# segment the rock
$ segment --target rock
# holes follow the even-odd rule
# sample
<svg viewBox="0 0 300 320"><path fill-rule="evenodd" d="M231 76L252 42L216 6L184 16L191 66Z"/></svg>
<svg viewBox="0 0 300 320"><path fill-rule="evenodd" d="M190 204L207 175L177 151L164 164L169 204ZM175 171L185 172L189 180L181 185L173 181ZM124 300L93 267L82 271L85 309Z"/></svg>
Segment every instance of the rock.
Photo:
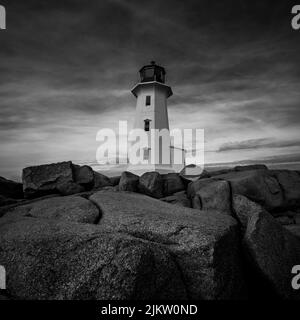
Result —
<svg viewBox="0 0 300 320"><path fill-rule="evenodd" d="M182 192L178 192L170 196L162 198L160 198L160 200L174 205L179 205L179 206L191 208L191 202L189 198L187 196L185 191L180 191Z"/></svg>
<svg viewBox="0 0 300 320"><path fill-rule="evenodd" d="M140 192L146 195L148 195L155 198L162 198L163 196L163 180L161 176L158 172L145 172L139 179L139 185L138 187Z"/></svg>
<svg viewBox="0 0 300 320"><path fill-rule="evenodd" d="M119 191L119 186L109 186L101 188L101 190L107 190L116 192Z"/></svg>
<svg viewBox="0 0 300 320"><path fill-rule="evenodd" d="M1 290L0 292L0 302L2 299L2 301L6 300L10 300L9 297L5 296L7 295L1 294Z"/></svg>
<svg viewBox="0 0 300 320"><path fill-rule="evenodd" d="M285 230L287 230L300 240L300 225L292 224L288 225L283 226L287 229Z"/></svg>
<svg viewBox="0 0 300 320"><path fill-rule="evenodd" d="M293 266L299 264L300 254L300 241L278 223L269 213L260 211L254 214L249 219L243 243L248 256L253 265L264 278L269 283L279 296L285 299L300 299L300 292L293 289L291 285L291 271Z"/></svg>
<svg viewBox="0 0 300 320"><path fill-rule="evenodd" d="M180 191L185 190L185 186L180 176L176 173L167 173L169 174L162 175L163 181L163 187L164 195L167 196L168 196Z"/></svg>
<svg viewBox="0 0 300 320"><path fill-rule="evenodd" d="M153 299L186 299L186 292L180 274L173 258L163 246L152 243L123 234L103 231L99 226L43 219L22 218L24 219L4 223L0 221L0 263L5 266L7 273L7 287L10 295L18 299L49 300L73 299L86 300L107 300L118 299L122 300Z"/></svg>
<svg viewBox="0 0 300 320"><path fill-rule="evenodd" d="M16 200L18 201L12 204L6 205L0 208L0 217L2 217L6 212L10 211L15 208L21 205L25 205L33 203L37 201L39 201L53 197L58 197L61 195L57 194L51 194L53 195L48 195L43 197L32 199L26 199Z"/></svg>
<svg viewBox="0 0 300 320"><path fill-rule="evenodd" d="M190 179L185 177L181 175L180 176L180 177L184 186L184 189L187 190L188 185L193 181L196 179Z"/></svg>
<svg viewBox="0 0 300 320"><path fill-rule="evenodd" d="M186 178L193 178L197 177L198 178L204 172L203 168L194 164L188 164L190 165L186 165L180 172L179 175Z"/></svg>
<svg viewBox="0 0 300 320"><path fill-rule="evenodd" d="M223 169L211 171L209 173L211 178L212 177L213 177L225 174L236 171L233 169L235 168L225 168Z"/></svg>
<svg viewBox="0 0 300 320"><path fill-rule="evenodd" d="M125 172L122 173L119 184L119 191L126 191L137 192L138 190L139 176L136 175L130 172L125 171Z"/></svg>
<svg viewBox="0 0 300 320"><path fill-rule="evenodd" d="M276 221L282 225L287 225L294 224L294 219L290 217L286 216L281 216L274 219L276 220Z"/></svg>
<svg viewBox="0 0 300 320"><path fill-rule="evenodd" d="M73 171L72 162L64 162L53 164L43 165L31 167L24 168L22 177L23 183L23 189L25 197L28 198L43 196L48 194L59 193L66 195L72 193L77 193L80 187L75 184L73 177Z"/></svg>
<svg viewBox="0 0 300 320"><path fill-rule="evenodd" d="M9 219L14 218L26 217L43 218L82 223L94 223L98 220L100 216L99 211L95 205L90 201L82 197L74 196L70 196L66 197L55 197L35 202L25 205L16 207L6 212L4 217Z"/></svg>
<svg viewBox="0 0 300 320"><path fill-rule="evenodd" d="M82 186L73 182L67 182L65 183L60 184L57 186L57 190L61 195L66 196L81 193L85 191L85 188Z"/></svg>
<svg viewBox="0 0 300 320"><path fill-rule="evenodd" d="M203 170L200 176L199 175L199 179L210 178L211 177L210 173L206 170Z"/></svg>
<svg viewBox="0 0 300 320"><path fill-rule="evenodd" d="M190 299L228 299L240 296L243 283L241 276L239 265L238 249L239 245L237 223L232 217L212 212L205 212L168 204L141 194L122 192L117 193L101 191L94 194L90 199L97 204L103 215L99 223L106 231L123 232L136 237L150 241L154 244L162 244L171 254L175 259Z"/></svg>
<svg viewBox="0 0 300 320"><path fill-rule="evenodd" d="M109 186L112 186L112 184L109 178L106 176L98 172L94 172L94 189L97 189Z"/></svg>
<svg viewBox="0 0 300 320"><path fill-rule="evenodd" d="M224 168L219 170L211 171L209 173L211 177L213 177L217 176L234 172L246 171L259 170L268 170L267 166L262 164L255 164L253 165L235 166L236 167L228 168Z"/></svg>
<svg viewBox="0 0 300 320"><path fill-rule="evenodd" d="M234 212L235 214L242 226L242 229L245 230L247 226L249 218L253 215L258 213L261 212L265 212L265 210L258 204L250 200L246 197L242 195L233 195L233 199L232 203Z"/></svg>
<svg viewBox="0 0 300 320"><path fill-rule="evenodd" d="M94 184L94 172L92 168L86 165L85 166L73 165L74 175L75 182L85 188L85 190L89 190L93 188Z"/></svg>
<svg viewBox="0 0 300 320"><path fill-rule="evenodd" d="M188 190L187 192L188 196L192 201L192 206L197 209L204 210L216 210L222 213L231 215L231 200L230 187L227 181L222 180L218 180L211 178L206 179L199 179L193 182L188 186Z"/></svg>
<svg viewBox="0 0 300 320"><path fill-rule="evenodd" d="M201 172L202 173L199 173L195 175L190 174L192 175L185 174L186 171L182 170L179 174L183 181L186 180L190 181L194 181L198 179L210 178L211 176L209 172L205 170L201 171L202 170L198 168L199 172ZM187 172L189 172L188 170Z"/></svg>
<svg viewBox="0 0 300 320"><path fill-rule="evenodd" d="M8 180L2 177L0 177L0 195L4 197L4 198L21 199L24 197L23 191L23 187L21 183L13 182L15 181Z"/></svg>
<svg viewBox="0 0 300 320"><path fill-rule="evenodd" d="M110 177L110 181L113 187L114 186L118 186L121 178L121 176L117 176L113 177Z"/></svg>
<svg viewBox="0 0 300 320"><path fill-rule="evenodd" d="M231 189L233 194L238 194L246 196L249 199L253 201L262 205L267 211L280 210L283 206L283 196L281 188L276 179L269 170L252 170L248 171L231 172L227 174L216 176L215 178L226 180L230 183Z"/></svg>
<svg viewBox="0 0 300 320"><path fill-rule="evenodd" d="M16 199L8 198L2 195L0 195L0 207L7 206L12 204L16 204L22 201L22 199Z"/></svg>
<svg viewBox="0 0 300 320"><path fill-rule="evenodd" d="M238 166L234 167L235 172L236 171L241 171L258 170L268 170L268 167L266 165L260 164L255 164L253 165Z"/></svg>
<svg viewBox="0 0 300 320"><path fill-rule="evenodd" d="M289 217L294 219L294 218L297 214L297 212L289 210L285 210L285 211L274 212L271 214L275 217Z"/></svg>
<svg viewBox="0 0 300 320"><path fill-rule="evenodd" d="M299 207L300 205L300 175L299 173L295 171L283 170L272 170L271 172L278 181L283 191L284 202L283 206L286 208L290 208Z"/></svg>

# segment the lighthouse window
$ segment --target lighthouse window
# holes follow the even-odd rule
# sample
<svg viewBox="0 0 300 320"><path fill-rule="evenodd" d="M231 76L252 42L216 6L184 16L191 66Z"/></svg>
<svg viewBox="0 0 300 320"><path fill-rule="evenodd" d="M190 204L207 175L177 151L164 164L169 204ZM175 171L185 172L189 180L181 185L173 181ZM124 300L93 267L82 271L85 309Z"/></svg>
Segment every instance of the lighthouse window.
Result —
<svg viewBox="0 0 300 320"><path fill-rule="evenodd" d="M146 106L150 106L151 104L151 96L146 96Z"/></svg>
<svg viewBox="0 0 300 320"><path fill-rule="evenodd" d="M145 148L144 151L144 160L149 160L149 148Z"/></svg>
<svg viewBox="0 0 300 320"><path fill-rule="evenodd" d="M145 131L149 131L150 129L150 121L151 120L148 119L144 120L144 129Z"/></svg>

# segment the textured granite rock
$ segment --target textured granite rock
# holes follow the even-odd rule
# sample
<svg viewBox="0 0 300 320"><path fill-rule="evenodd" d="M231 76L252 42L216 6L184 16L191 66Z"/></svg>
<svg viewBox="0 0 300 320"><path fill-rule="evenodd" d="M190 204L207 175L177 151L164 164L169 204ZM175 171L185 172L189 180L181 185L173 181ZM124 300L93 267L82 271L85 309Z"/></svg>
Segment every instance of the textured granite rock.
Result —
<svg viewBox="0 0 300 320"><path fill-rule="evenodd" d="M285 299L300 299L300 292L292 288L291 283L291 271L293 266L299 264L300 258L300 240L295 237L274 219L269 213L260 211L254 214L249 218L243 243L246 252L249 258L250 262L257 270L269 283L279 296Z"/></svg>
<svg viewBox="0 0 300 320"><path fill-rule="evenodd" d="M163 181L163 192L165 196L169 196L174 194L175 193L185 190L185 186L183 182L181 177L176 173L167 173L169 174L162 175Z"/></svg>
<svg viewBox="0 0 300 320"><path fill-rule="evenodd" d="M103 231L99 226L43 219L27 218L12 220L0 220L0 264L5 266L7 274L7 288L10 295L18 299L106 299L186 299L186 291L175 261L166 249L162 246L123 234Z"/></svg>
<svg viewBox="0 0 300 320"><path fill-rule="evenodd" d="M171 204L178 205L184 207L191 208L191 201L187 196L186 192L185 191L181 191L174 194L160 199L160 200Z"/></svg>
<svg viewBox="0 0 300 320"><path fill-rule="evenodd" d="M163 245L174 257L179 268L187 291L188 297L194 299L227 299L239 296L243 285L239 264L238 249L239 245L237 224L232 217L214 212L209 212L180 207L173 205L139 194L123 192L118 193L101 191L91 196L90 200L97 204L103 214L99 224L108 231L123 232L133 236L139 238Z"/></svg>
<svg viewBox="0 0 300 320"><path fill-rule="evenodd" d="M53 219L57 220L74 222L87 223L95 223L100 217L99 211L97 207L90 201L82 197L76 196L67 196L65 197L54 197L35 202L25 205L18 206L7 211L4 217L7 218L14 218L27 216L28 217L40 218Z"/></svg>
<svg viewBox="0 0 300 320"><path fill-rule="evenodd" d="M224 214L231 215L231 196L230 187L228 182L223 180L219 180L212 178L208 178L206 179L199 179L189 184L187 192L189 198L191 199L193 208L207 210L216 210Z"/></svg>
<svg viewBox="0 0 300 320"><path fill-rule="evenodd" d="M243 230L245 230L247 226L248 222L252 215L256 214L260 212L265 212L265 209L262 208L262 206L250 200L246 197L242 195L233 195L233 201L232 203L234 212L236 216L241 224Z"/></svg>
<svg viewBox="0 0 300 320"><path fill-rule="evenodd" d="M140 192L146 195L156 198L162 198L163 196L163 185L164 183L161 175L157 172L145 172L139 179L139 183L138 187Z"/></svg>
<svg viewBox="0 0 300 320"><path fill-rule="evenodd" d="M138 190L139 176L136 175L130 172L125 171L125 172L122 173L119 183L119 191L126 191L137 192Z"/></svg>
<svg viewBox="0 0 300 320"><path fill-rule="evenodd" d="M95 189L99 189L105 187L113 186L113 185L110 179L106 176L98 172L94 172L94 184L93 188Z"/></svg>
<svg viewBox="0 0 300 320"><path fill-rule="evenodd" d="M261 169L263 170L254 170L234 172L229 172L231 173L216 176L215 178L226 180L230 183L232 194L238 194L246 196L249 199L253 201L262 205L267 211L278 210L284 206L284 202L282 190L277 180L272 173L268 170Z"/></svg>
<svg viewBox="0 0 300 320"><path fill-rule="evenodd" d="M65 195L82 192L84 189L78 185L74 182L73 173L73 169L72 162L68 162L64 162L30 167L23 169L22 179L23 181L23 189L25 197L30 198L37 197L49 194L58 193Z"/></svg>

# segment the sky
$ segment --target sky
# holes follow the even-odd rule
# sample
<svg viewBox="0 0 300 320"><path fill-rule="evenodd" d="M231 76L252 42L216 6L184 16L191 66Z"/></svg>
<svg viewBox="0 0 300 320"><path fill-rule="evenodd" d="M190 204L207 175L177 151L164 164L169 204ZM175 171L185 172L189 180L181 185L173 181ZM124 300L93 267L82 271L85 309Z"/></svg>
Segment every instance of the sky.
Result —
<svg viewBox="0 0 300 320"><path fill-rule="evenodd" d="M136 100L130 91L138 79L138 69L153 60L167 69L167 82L172 88L174 94L168 101L170 128L200 128L205 130L205 163L213 163L270 158L282 155L292 156L300 153L300 30L296 31L291 28L293 2L261 0L230 0L226 1L206 0L97 0L86 1L80 0L0 0L0 4L6 6L7 30L0 30L0 175L9 178L19 178L23 167L34 165L69 160L80 163L95 163L96 151L99 144L96 140L97 131L103 128L118 128L118 120L126 120L133 124Z"/></svg>

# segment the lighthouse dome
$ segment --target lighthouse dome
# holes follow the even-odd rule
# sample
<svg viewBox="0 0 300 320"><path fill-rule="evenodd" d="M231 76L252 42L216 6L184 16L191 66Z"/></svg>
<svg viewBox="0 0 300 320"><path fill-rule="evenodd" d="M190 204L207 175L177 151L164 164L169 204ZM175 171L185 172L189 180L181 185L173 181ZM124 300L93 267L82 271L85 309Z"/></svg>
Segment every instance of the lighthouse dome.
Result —
<svg viewBox="0 0 300 320"><path fill-rule="evenodd" d="M156 65L155 61L151 61L151 63L150 65L146 65L141 68L139 72L140 74L140 82L147 82L156 81L161 83L165 83L165 77L166 73L165 68L164 68L160 66Z"/></svg>

